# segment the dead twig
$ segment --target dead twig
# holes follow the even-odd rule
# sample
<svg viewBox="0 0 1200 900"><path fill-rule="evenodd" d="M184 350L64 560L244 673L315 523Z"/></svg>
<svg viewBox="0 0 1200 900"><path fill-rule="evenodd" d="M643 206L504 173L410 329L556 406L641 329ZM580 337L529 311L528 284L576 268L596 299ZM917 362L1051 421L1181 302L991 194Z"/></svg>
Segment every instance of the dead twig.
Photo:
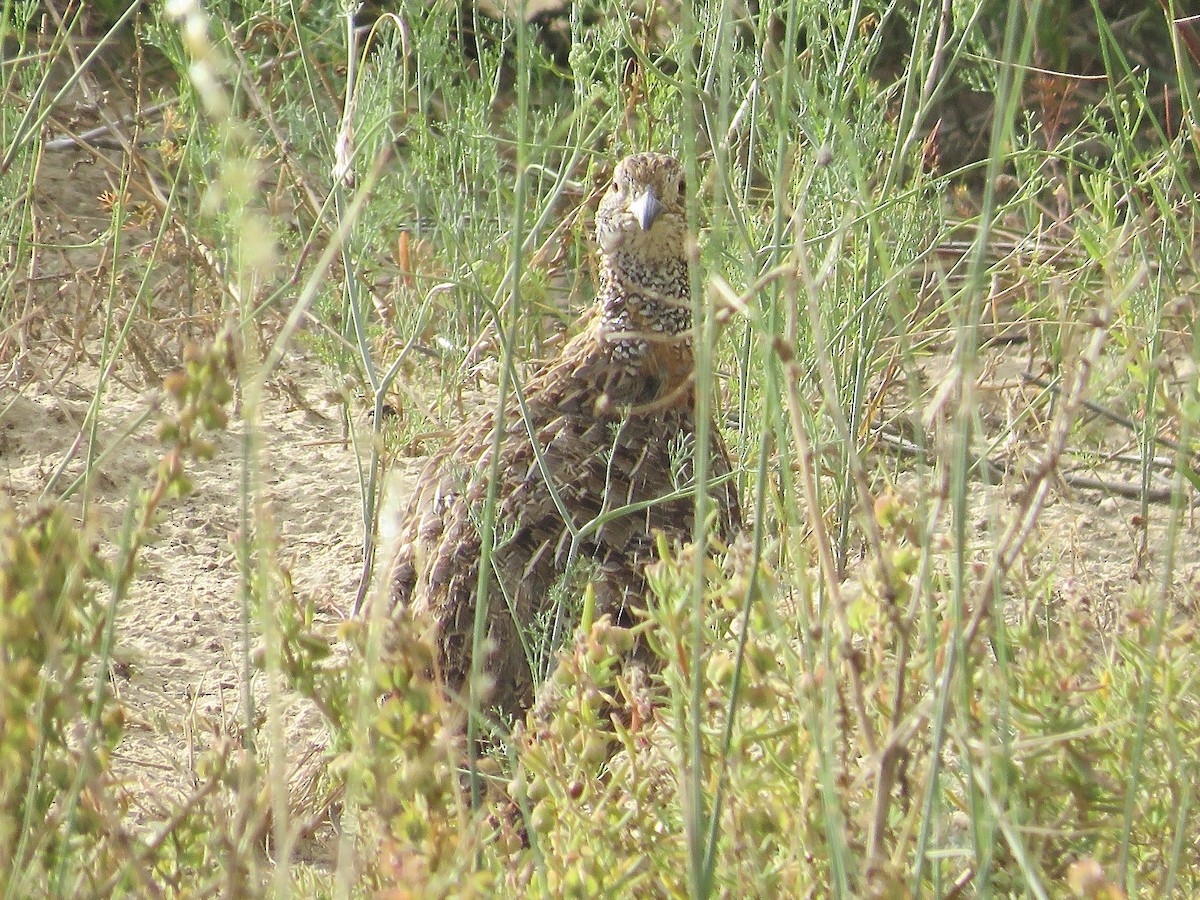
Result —
<svg viewBox="0 0 1200 900"><path fill-rule="evenodd" d="M1089 400L1080 400L1081 406L1098 415L1133 432L1137 432L1141 429L1139 423L1104 406ZM1021 375L1023 380L1060 395L1061 391L1057 381L1051 381L1027 372ZM1191 451L1171 439L1155 435L1154 442L1158 445L1192 457Z"/></svg>
<svg viewBox="0 0 1200 900"><path fill-rule="evenodd" d="M1140 499L1144 495L1149 502L1159 504L1169 504L1173 501L1174 491L1170 485L1161 483L1157 478L1155 486L1143 488L1142 483L1100 477L1074 472L1058 472L1058 479L1068 486L1082 490L1096 491L1132 499ZM876 439L881 443L907 456L920 459L932 464L934 460L931 449L924 448L894 432L881 430L876 433ZM969 460L969 478L982 479L985 475L990 482L1000 482L1006 474L1003 464L981 455ZM1157 459L1154 464L1164 468L1174 468L1171 464ZM1200 498L1196 498L1192 503L1200 503Z"/></svg>
<svg viewBox="0 0 1200 900"><path fill-rule="evenodd" d="M180 103L180 98L176 97L114 119L105 116L102 124L79 134L70 134L43 142L42 147L45 152L60 152L84 146L100 149L113 149L128 150L130 142L121 130L135 124L140 128ZM299 48L264 61L256 70L259 75L264 75L284 62L299 56L303 51ZM373 25L362 25L355 30L361 36L369 33Z"/></svg>

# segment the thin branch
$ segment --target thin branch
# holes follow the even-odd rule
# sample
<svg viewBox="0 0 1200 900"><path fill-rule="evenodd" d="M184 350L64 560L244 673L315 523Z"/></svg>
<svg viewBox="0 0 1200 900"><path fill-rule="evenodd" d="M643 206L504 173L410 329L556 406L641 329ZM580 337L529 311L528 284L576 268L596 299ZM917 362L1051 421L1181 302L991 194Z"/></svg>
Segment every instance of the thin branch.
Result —
<svg viewBox="0 0 1200 900"><path fill-rule="evenodd" d="M1140 483L1088 475L1077 472L1058 472L1057 479L1068 486L1082 490L1095 491L1132 499L1141 499L1144 495L1150 503L1165 504L1173 503L1174 491L1172 487L1156 479L1158 486L1145 488ZM907 456L921 459L932 464L934 460L931 449L924 448L894 432L883 430L876 433L876 439L881 443ZM1005 468L1001 463L979 454L969 461L969 477L980 480L985 474L990 482L1001 481L1005 473ZM1171 471L1174 467L1170 463L1156 459L1155 464ZM1200 497L1193 499L1192 504L1200 504ZM1138 461L1131 457L1128 461Z"/></svg>

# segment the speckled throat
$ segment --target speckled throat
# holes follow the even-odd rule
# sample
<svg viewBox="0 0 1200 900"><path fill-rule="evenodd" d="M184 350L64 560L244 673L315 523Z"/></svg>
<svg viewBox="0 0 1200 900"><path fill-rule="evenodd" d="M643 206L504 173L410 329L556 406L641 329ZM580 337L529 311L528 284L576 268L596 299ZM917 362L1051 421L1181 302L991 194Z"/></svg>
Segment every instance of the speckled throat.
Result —
<svg viewBox="0 0 1200 900"><path fill-rule="evenodd" d="M651 265L635 254L619 250L601 257L601 288L596 302L600 315L599 330L604 339L612 344L611 355L614 361L631 366L647 361L655 348L677 358L674 368L691 358L692 316L687 262L685 258L657 260Z"/></svg>

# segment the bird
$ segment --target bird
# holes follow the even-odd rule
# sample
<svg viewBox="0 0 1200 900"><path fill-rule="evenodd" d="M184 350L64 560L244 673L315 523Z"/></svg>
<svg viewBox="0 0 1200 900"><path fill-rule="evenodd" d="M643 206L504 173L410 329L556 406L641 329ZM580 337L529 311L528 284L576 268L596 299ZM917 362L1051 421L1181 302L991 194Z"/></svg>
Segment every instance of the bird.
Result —
<svg viewBox="0 0 1200 900"><path fill-rule="evenodd" d="M391 615L425 615L435 628L437 677L464 696L470 673L482 550L482 520L490 488L494 493L493 543L486 604L486 656L480 667L491 684L486 700L489 711L515 719L533 703L539 672L538 629L544 639L564 591L592 590L595 614L631 626L647 592L646 566L657 559L657 535L680 545L691 539L694 510L692 463L696 434L695 369L684 168L672 155L643 151L621 159L595 213L595 234L599 252L599 288L579 332L553 357L534 366L519 393L508 397L498 422L496 404L489 404L466 422L426 464L398 524L385 598ZM742 519L729 452L715 426L709 429L709 508L717 510L712 534L726 541L741 527Z"/></svg>

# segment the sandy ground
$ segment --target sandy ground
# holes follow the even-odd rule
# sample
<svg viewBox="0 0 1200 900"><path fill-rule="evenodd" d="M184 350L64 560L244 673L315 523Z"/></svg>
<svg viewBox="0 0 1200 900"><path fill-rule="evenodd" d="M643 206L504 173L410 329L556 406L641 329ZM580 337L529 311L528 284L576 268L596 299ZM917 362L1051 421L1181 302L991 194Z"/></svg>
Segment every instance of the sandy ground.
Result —
<svg viewBox="0 0 1200 900"><path fill-rule="evenodd" d="M120 608L114 684L129 713L129 727L117 759L150 819L160 814L159 801L169 803L193 785L195 757L221 735L237 734L241 726L242 620L241 580L231 541L240 526L243 423L234 421L228 430L215 436L217 452L212 460L189 468L195 486L191 496L167 503L151 544L143 549L134 590ZM258 429L263 441L262 497L269 503L278 537L278 562L291 573L297 598L314 600L319 617L333 624L347 613L357 588L363 532L354 451L342 441L335 407L323 415L293 407L281 396L264 403ZM28 384L0 419L0 489L18 505L34 504L80 435L96 373L83 364L55 385ZM117 530L135 491L151 482L160 447L148 423L118 444L115 438L148 407L155 392L138 393L116 383L107 393L99 421L98 447L112 450L97 472L89 510L110 538ZM292 707L293 726L308 731L317 724L299 703ZM83 467L78 454L55 486L64 488ZM296 357L285 368L302 371L309 361ZM262 684L254 689L261 703Z"/></svg>
<svg viewBox="0 0 1200 900"><path fill-rule="evenodd" d="M155 435L162 378L179 365L186 334L200 335L223 318L202 278L188 277L183 257L158 266L148 290L139 300L137 279L153 233L148 227L122 233L124 279L111 289L110 242L104 197L117 183L119 152L68 150L44 156L35 186L38 238L44 242L31 268L18 279L27 296L19 341L9 341L0 363L0 500L22 508L63 496L92 460L90 481L71 490L68 504L95 527L103 553L115 553L115 538L138 490L151 486L162 447ZM151 543L142 549L132 594L120 604L112 683L127 712L127 731L116 758L116 770L132 792L134 822L156 820L196 784L195 761L205 749L242 728L243 601L232 539L240 529L246 426L235 403L228 429L210 436L217 450L211 460L188 464L194 492L164 505ZM300 340L272 375L258 416L260 496L267 504L277 541L276 560L291 576L297 600L313 600L319 621L334 625L349 613L360 575L363 528L355 449L344 433L340 407L327 399L330 383L321 363L306 353ZM127 347L105 379L94 420L88 415L102 378L106 308L112 310L116 327L134 311ZM317 714L301 702L288 701L288 728L294 734L312 735L319 727ZM265 696L264 677L253 675L257 703Z"/></svg>

